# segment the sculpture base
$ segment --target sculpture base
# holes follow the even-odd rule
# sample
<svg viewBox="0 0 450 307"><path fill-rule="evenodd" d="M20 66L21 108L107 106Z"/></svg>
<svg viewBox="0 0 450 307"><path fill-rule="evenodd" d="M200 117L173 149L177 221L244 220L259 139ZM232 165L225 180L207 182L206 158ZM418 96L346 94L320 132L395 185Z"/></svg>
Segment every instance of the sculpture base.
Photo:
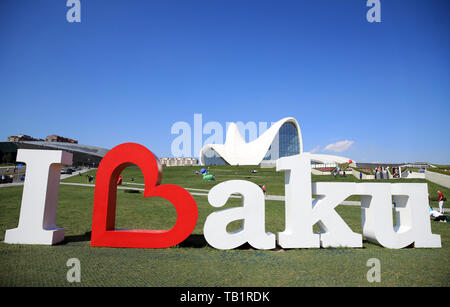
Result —
<svg viewBox="0 0 450 307"><path fill-rule="evenodd" d="M13 244L31 244L52 245L56 244L64 240L65 229L61 228L57 228L49 230L31 231L27 231L17 228L6 230L4 243Z"/></svg>

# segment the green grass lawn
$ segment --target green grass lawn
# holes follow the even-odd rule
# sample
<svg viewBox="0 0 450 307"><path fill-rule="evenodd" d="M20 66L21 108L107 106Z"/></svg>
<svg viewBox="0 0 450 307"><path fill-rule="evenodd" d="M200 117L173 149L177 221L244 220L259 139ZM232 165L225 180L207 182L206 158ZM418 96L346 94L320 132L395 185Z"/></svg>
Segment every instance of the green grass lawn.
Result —
<svg viewBox="0 0 450 307"><path fill-rule="evenodd" d="M266 251L253 249L247 245L234 250L217 250L209 246L204 239L202 229L207 216L217 209L210 206L205 196L194 196L199 209L199 216L196 228L191 236L179 245L165 249L146 249L90 247L90 237L94 188L61 185L57 216L57 225L66 229L65 241L55 246L11 245L0 242L0 286L257 286L449 286L450 224L431 221L433 233L441 235L443 248L437 249L423 249L407 248L399 250L390 250L364 241L363 248L357 249L348 248L272 250ZM116 228L133 228L170 229L176 221L176 211L168 201L157 198L143 198L141 193L129 193L118 190ZM163 183L174 183L184 187L209 189L219 182L238 178L268 185L269 194L283 195L283 173L277 173L272 169L257 169L259 173L251 174L251 167L210 167L210 172L216 175L216 182L205 182L193 172L199 167L175 167L164 169ZM5 230L17 227L23 187L0 188L0 240L4 239ZM284 231L284 201L266 201L266 230L274 233ZM356 206L340 206L336 209L353 231L361 233L361 209ZM79 258L81 265L81 283L68 283L66 279L67 268L66 263L69 258ZM366 264L369 258L378 258L381 263L381 283L369 283L365 277L369 268ZM139 168L131 167L123 171L124 181L129 181L133 175L136 182L143 183ZM65 181L88 183L84 175L70 178ZM226 207L240 206L240 199L230 199ZM233 222L227 227L230 232L239 226L239 222ZM327 180L326 176L314 176L314 180ZM336 180L352 181L350 176Z"/></svg>
<svg viewBox="0 0 450 307"><path fill-rule="evenodd" d="M215 181L204 181L201 175L196 175L194 171L198 171L203 167L199 166L193 166L189 167L163 167L162 184L167 183L175 184L187 188L203 189L208 190L217 184L224 181L237 179L250 181L260 185L266 185L268 195L284 195L284 172L276 172L275 168L263 168L252 166L209 166L209 172L215 175ZM349 174L345 176L337 176L335 179L333 175L316 175L312 174L312 182L363 182L418 183L427 183L429 192L431 199L431 205L436 208L438 207L437 199L438 195L436 191L440 189L444 195L450 195L450 189L444 187L423 179L406 179L370 180L360 180ZM144 184L143 175L138 167L133 166L125 169L122 174L124 182L131 182L133 177L135 183ZM88 183L87 175L96 176L96 170L91 170L79 176L75 176L62 180L65 182ZM360 197L356 194L346 199L352 201L359 201ZM257 173L252 173L251 170L257 170ZM136 185L127 185L131 187Z"/></svg>

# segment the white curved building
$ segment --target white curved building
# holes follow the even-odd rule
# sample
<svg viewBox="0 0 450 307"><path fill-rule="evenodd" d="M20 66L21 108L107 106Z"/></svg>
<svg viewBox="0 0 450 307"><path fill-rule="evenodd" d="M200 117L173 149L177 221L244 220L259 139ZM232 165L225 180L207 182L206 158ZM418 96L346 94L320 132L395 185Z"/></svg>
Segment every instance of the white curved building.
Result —
<svg viewBox="0 0 450 307"><path fill-rule="evenodd" d="M352 160L350 159L345 157L332 155L320 154L310 154L312 164L340 164L347 163Z"/></svg>
<svg viewBox="0 0 450 307"><path fill-rule="evenodd" d="M230 124L227 131L225 144L208 144L203 147L200 153L200 164L205 165L258 165L264 160L275 160L280 157L293 155L302 153L303 148L300 128L295 118L287 117L275 123L258 138L255 140L247 143L244 139L239 131L238 126L234 123Z"/></svg>
<svg viewBox="0 0 450 307"><path fill-rule="evenodd" d="M258 165L266 162L270 164L279 158L303 153L302 137L300 127L295 118L291 117L286 117L275 123L258 138L253 141L247 143L244 139L239 131L238 126L234 123L230 124L227 131L225 144L208 144L203 147L199 155L199 161L201 165ZM348 162L347 158L337 156L316 154L311 154L312 162L318 164L343 163Z"/></svg>

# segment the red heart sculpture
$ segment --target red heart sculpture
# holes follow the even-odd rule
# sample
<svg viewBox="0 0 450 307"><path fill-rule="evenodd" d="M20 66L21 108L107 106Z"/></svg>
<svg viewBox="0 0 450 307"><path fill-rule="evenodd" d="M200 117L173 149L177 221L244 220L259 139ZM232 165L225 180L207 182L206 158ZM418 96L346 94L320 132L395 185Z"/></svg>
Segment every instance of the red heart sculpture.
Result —
<svg viewBox="0 0 450 307"><path fill-rule="evenodd" d="M179 186L170 184L160 185L162 173L161 165L156 157L144 146L134 143L125 143L115 147L108 152L102 160L98 168L95 188L91 242L91 246L149 248L165 248L173 246L185 240L192 232L196 226L198 215L198 208L195 201L188 191ZM176 207L177 219L173 228L169 230L115 230L116 201L117 193L117 181L122 171L129 165L137 165L143 173L145 182L144 197L161 197L169 201Z"/></svg>

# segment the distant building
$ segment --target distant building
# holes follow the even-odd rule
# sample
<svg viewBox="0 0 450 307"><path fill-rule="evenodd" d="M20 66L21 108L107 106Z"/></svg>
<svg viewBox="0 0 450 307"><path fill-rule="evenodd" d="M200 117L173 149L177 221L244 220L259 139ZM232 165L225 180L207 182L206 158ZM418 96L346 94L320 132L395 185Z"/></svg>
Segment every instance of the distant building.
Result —
<svg viewBox="0 0 450 307"><path fill-rule="evenodd" d="M67 143L78 144L78 141L73 139L68 138L56 135L49 135L44 139L35 138L28 135L23 134L19 134L17 135L9 136L7 140L10 142L14 142L35 141L39 141L54 142Z"/></svg>
<svg viewBox="0 0 450 307"><path fill-rule="evenodd" d="M17 149L58 150L63 150L73 154L72 165L75 166L82 166L97 167L104 156L109 150L107 149L94 146L69 143L67 142L56 142L34 141L25 141L15 142L9 141L11 142L0 142L0 163L7 163L24 162L22 161L16 161Z"/></svg>
<svg viewBox="0 0 450 307"><path fill-rule="evenodd" d="M198 160L195 158L160 158L159 160L162 166L189 166L196 165L198 164Z"/></svg>
<svg viewBox="0 0 450 307"><path fill-rule="evenodd" d="M286 117L276 122L255 140L246 142L236 123L230 123L226 135L226 139L224 144L207 144L202 148L199 157L200 165L259 165L262 167L275 167L276 162L279 158L302 154L303 150L302 139L300 127L296 119L292 117ZM312 153L310 156L312 167L334 167L340 164L350 162L349 158L334 155L316 154Z"/></svg>
<svg viewBox="0 0 450 307"><path fill-rule="evenodd" d="M236 123L230 123L226 133L226 139L224 144L206 144L201 150L199 157L200 165L251 165L270 164L275 165L275 161L280 158L300 154L303 152L302 139L299 125L295 118L287 117L276 122L255 140L246 143L244 136L240 132Z"/></svg>
<svg viewBox="0 0 450 307"><path fill-rule="evenodd" d="M63 137L56 135L48 135L45 140L47 142L56 142L67 143L78 144L78 142L79 141L64 137Z"/></svg>
<svg viewBox="0 0 450 307"><path fill-rule="evenodd" d="M8 141L13 142L32 141L42 141L42 139L38 139L30 136L29 135L20 134L16 135L10 136L9 135L8 140Z"/></svg>

